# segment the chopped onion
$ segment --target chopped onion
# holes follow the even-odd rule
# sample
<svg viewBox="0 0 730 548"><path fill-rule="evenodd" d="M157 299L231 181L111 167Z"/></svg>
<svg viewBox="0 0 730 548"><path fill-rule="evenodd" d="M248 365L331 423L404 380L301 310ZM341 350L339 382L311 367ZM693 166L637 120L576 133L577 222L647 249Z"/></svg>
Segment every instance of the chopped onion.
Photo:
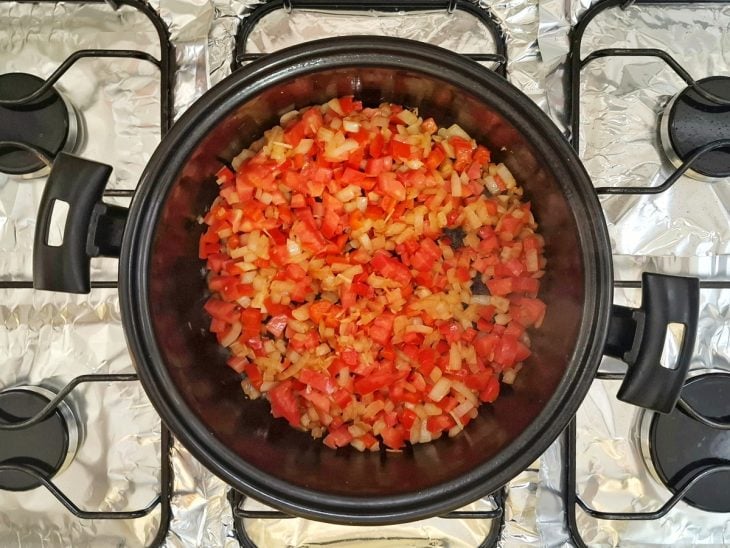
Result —
<svg viewBox="0 0 730 548"><path fill-rule="evenodd" d="M222 339L221 337L220 344L225 347L228 347L236 341L240 335L242 330L242 325L239 321L230 326L228 331Z"/></svg>
<svg viewBox="0 0 730 548"><path fill-rule="evenodd" d="M343 119L343 129L348 132L352 133L356 133L360 131L360 123L346 118L347 119Z"/></svg>
<svg viewBox="0 0 730 548"><path fill-rule="evenodd" d="M461 180L457 173L453 172L451 176L451 192L453 196L458 197L462 197L462 185Z"/></svg>
<svg viewBox="0 0 730 548"><path fill-rule="evenodd" d="M286 246L287 244L287 250L290 256L294 256L299 254L300 252L301 254L301 248L297 242L291 239L287 239Z"/></svg>
<svg viewBox="0 0 730 548"><path fill-rule="evenodd" d="M438 402L446 396L451 388L451 381L444 377L441 377L436 383L431 390L428 395L431 400Z"/></svg>
<svg viewBox="0 0 730 548"><path fill-rule="evenodd" d="M297 155L298 154L307 154L311 149L314 143L313 139L301 139L297 146L293 149L293 154Z"/></svg>

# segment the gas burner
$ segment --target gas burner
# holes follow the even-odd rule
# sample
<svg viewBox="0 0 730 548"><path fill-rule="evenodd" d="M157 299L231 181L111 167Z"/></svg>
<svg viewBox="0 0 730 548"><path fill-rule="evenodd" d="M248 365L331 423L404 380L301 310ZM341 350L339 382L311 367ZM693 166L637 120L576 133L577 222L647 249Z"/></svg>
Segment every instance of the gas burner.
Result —
<svg viewBox="0 0 730 548"><path fill-rule="evenodd" d="M687 87L670 101L661 116L660 135L662 146L670 162L677 168L690 157L691 153L701 147L721 139L727 139L730 134L730 105L721 105L699 95L694 87ZM696 160L686 174L695 179L706 182L712 182L730 176L730 147L724 147L706 153ZM730 100L730 77L716 76L699 80L696 85L710 93L724 99Z"/></svg>
<svg viewBox="0 0 730 548"><path fill-rule="evenodd" d="M75 455L79 442L79 425L71 409L65 402L61 402L54 412L43 421L32 426L16 430L0 430L0 465L21 465L32 469L48 479L52 478L69 464ZM0 391L0 423L6 424L28 419L40 412L56 394L51 390L36 386L19 386ZM0 490L21 491L33 489L41 485L39 481L26 473L18 471L2 470L0 474Z"/></svg>
<svg viewBox="0 0 730 548"><path fill-rule="evenodd" d="M36 100L16 106L7 106L0 104L0 141L17 142L39 151L49 158L54 158L60 151L73 152L79 142L79 131L80 125L76 111L55 88L51 88ZM33 151L6 145L0 149L0 172L28 177L40 176L47 173L46 165ZM20 99L31 94L41 87L45 80L33 75L24 73L8 73L0 76L0 99L9 100Z"/></svg>
<svg viewBox="0 0 730 548"><path fill-rule="evenodd" d="M671 413L666 415L645 411L640 424L641 449L645 462L656 479L668 487L671 492L675 493L683 488L691 478L701 471L718 465L730 463L730 431L711 428L691 418L676 407ZM682 398L701 414L721 421L730 414L730 400L727 396L730 391L730 373L705 373L688 380L682 391ZM698 481L683 498L686 503L703 510L714 512L730 512L730 472L718 471Z"/></svg>

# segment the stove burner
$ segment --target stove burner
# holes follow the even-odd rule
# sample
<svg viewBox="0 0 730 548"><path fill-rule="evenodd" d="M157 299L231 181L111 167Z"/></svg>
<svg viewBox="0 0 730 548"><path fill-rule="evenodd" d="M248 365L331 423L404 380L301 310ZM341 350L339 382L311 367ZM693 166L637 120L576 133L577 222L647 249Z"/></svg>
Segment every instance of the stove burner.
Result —
<svg viewBox="0 0 730 548"><path fill-rule="evenodd" d="M78 122L76 112L53 87L33 102L15 106L4 106L0 103L0 141L18 142L40 150L48 157L53 158L61 151L73 152L78 140ZM0 147L0 172L17 175L36 176L44 174L47 170L43 161L30 151L8 145ZM36 91L45 82L40 78L31 74L19 73L0 74L0 98L5 100L20 99Z"/></svg>
<svg viewBox="0 0 730 548"><path fill-rule="evenodd" d="M645 413L641 428L642 450L645 460L656 477L674 493L682 489L694 475L703 470L717 465L730 463L730 431L711 428L691 418L678 409L666 415L649 412ZM730 413L730 373L709 373L689 379L682 390L682 397L701 414L723 421ZM703 510L714 512L730 512L730 472L718 471L700 480L686 494L683 499L686 503Z"/></svg>
<svg viewBox="0 0 730 548"><path fill-rule="evenodd" d="M677 168L690 157L692 152L717 140L730 138L730 106L717 104L700 96L694 88L687 87L669 102L662 115L660 126L660 137L663 148L671 163ZM711 182L730 176L730 147L724 147L706 153L696 160L686 174L700 181ZM730 77L716 76L700 80L696 83L707 91L721 98L730 100Z"/></svg>
<svg viewBox="0 0 730 548"><path fill-rule="evenodd" d="M45 477L50 479L65 468L74 457L78 445L79 431L78 424L69 406L63 401L50 416L38 424L18 430L0 430L0 465L22 465L33 469ZM35 386L21 386L2 390L0 394L0 423L7 424L30 418L42 410L55 395L51 390ZM24 472L0 471L0 490L21 491L33 489L42 484Z"/></svg>

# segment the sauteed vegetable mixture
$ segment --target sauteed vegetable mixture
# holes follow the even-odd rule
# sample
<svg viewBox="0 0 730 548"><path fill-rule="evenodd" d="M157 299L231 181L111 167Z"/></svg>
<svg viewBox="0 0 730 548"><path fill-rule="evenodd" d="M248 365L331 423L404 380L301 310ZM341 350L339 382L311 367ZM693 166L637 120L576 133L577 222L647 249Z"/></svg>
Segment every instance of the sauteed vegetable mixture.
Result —
<svg viewBox="0 0 730 548"><path fill-rule="evenodd" d="M477 414L479 405L496 400L503 382L510 385L530 354L529 329L541 326L546 305L537 297L545 266L544 243L523 192L505 165L491 162L491 153L457 125L440 129L434 120L392 103L368 109L352 97L340 97L322 105L291 112L216 175L220 192L204 220L207 228L200 240L200 258L207 262L210 297L205 306L212 319L210 329L230 352L228 365L243 376L242 389L251 398L267 397L273 414L334 448L350 445L359 450L402 449L406 442L423 444L443 435L456 436Z"/></svg>

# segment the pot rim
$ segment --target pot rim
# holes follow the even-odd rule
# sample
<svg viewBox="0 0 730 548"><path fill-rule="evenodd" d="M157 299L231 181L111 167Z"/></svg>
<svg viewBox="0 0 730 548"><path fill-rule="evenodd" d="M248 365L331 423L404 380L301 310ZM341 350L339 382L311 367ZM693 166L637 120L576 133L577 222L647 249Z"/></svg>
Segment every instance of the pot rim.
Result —
<svg viewBox="0 0 730 548"><path fill-rule="evenodd" d="M457 54L435 46L404 39L366 36L349 36L312 41L268 55L230 75L195 102L165 136L146 167L131 206L125 231L119 266L119 287L124 329L140 379L158 414L180 441L206 467L236 489L274 507L305 518L338 523L380 524L405 522L434 516L461 507L500 488L539 457L564 429L583 400L598 367L608 327L612 300L612 267L608 234L602 211L588 175L574 150L550 119L528 97L497 74ZM265 89L309 73L353 67L385 67L417 73L452 83L492 106L532 143L544 163L557 177L564 176L573 181L577 192L564 194L571 204L579 234L584 270L583 324L566 372L553 395L530 426L490 460L456 479L417 492L381 497L364 497L333 495L286 483L248 464L221 443L189 408L170 378L154 336L148 299L149 285L150 251L162 206L180 170L201 140L237 106L251 99Z"/></svg>

